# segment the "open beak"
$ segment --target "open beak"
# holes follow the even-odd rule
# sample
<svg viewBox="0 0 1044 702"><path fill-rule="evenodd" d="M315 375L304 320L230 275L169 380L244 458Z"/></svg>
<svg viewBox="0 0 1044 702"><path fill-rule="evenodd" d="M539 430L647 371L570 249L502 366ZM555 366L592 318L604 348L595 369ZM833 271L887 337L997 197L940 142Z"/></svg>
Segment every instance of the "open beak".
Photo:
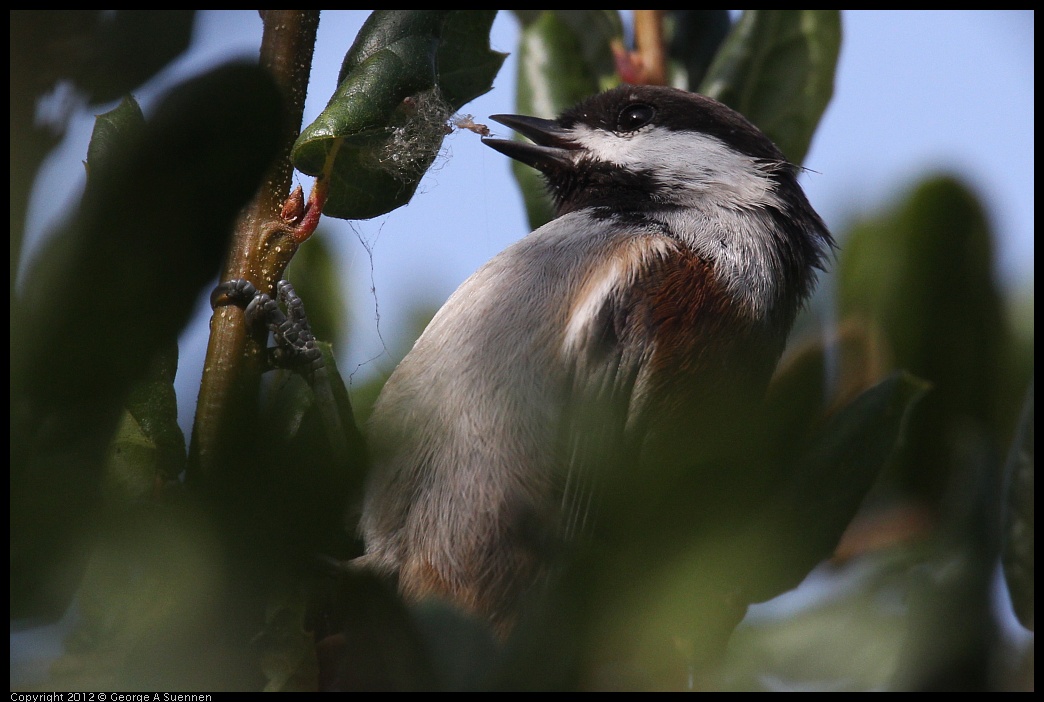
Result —
<svg viewBox="0 0 1044 702"><path fill-rule="evenodd" d="M554 121L529 116L500 114L490 116L491 119L513 129L531 140L533 143L487 137L482 139L483 143L512 158L543 172L564 166L572 165L572 152L579 148L577 144L569 139L569 132Z"/></svg>

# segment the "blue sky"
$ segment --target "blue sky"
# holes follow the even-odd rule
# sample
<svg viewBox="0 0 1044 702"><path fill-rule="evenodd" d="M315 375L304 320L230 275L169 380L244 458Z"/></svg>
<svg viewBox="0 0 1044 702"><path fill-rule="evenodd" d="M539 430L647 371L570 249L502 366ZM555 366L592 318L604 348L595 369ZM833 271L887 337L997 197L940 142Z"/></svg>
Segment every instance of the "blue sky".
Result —
<svg viewBox="0 0 1044 702"><path fill-rule="evenodd" d="M880 210L925 175L943 170L963 177L983 198L997 236L997 276L1007 290L1031 288L1033 280L1034 13L1030 11L844 11L844 36L834 95L806 160L803 182L812 203L837 234L855 217ZM409 205L375 220L350 223L325 217L319 234L335 247L343 272L342 284L351 308L350 336L340 347L341 370L359 380L387 371L406 342L412 311L418 306L437 307L474 269L529 231L507 158L480 144L478 135L464 131L447 137L442 154ZM256 57L262 25L255 11L201 11L190 50L137 94L146 111L154 97L178 80L230 57ZM66 142L48 161L40 182L47 183L47 196L35 196L30 214L33 235L50 228L83 187L83 160L95 110L82 110L72 122ZM341 60L369 11L323 11L305 114L306 124L321 111L334 87ZM182 426L189 427L203 358L209 311L201 298L197 320L183 335L178 387ZM491 114L514 112L515 60L510 56L495 81L493 90L462 108L481 123ZM517 38L516 20L506 11L493 23L492 48L513 53ZM308 190L311 178L302 176L297 179ZM489 122L500 136L510 131Z"/></svg>

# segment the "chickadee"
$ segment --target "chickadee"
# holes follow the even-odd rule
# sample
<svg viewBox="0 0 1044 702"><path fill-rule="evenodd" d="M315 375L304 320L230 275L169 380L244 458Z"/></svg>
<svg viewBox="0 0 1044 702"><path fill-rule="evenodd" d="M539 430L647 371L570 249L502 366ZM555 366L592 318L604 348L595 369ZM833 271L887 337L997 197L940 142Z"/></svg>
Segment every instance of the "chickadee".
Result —
<svg viewBox="0 0 1044 702"><path fill-rule="evenodd" d="M464 282L441 309L385 384L367 427L373 464L359 526L367 549L359 563L395 578L406 599L440 597L504 630L518 615L519 603L548 572L556 545L584 532L589 513L597 521L598 484L609 471L655 471L667 461L683 461L699 448L726 442L729 422L742 421L744 409L762 397L796 315L810 295L832 238L797 183L798 170L767 137L740 114L710 98L671 88L628 85L594 96L553 120L501 114L491 118L523 134L531 143L484 137L484 144L542 172L555 203L557 217L500 253ZM719 476L708 476L707 497L742 488Z"/></svg>

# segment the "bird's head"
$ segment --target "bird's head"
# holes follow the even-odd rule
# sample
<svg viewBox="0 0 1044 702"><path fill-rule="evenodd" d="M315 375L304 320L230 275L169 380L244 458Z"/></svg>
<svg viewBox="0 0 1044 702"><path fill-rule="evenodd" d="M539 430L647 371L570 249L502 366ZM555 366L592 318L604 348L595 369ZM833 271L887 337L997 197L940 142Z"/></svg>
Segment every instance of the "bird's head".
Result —
<svg viewBox="0 0 1044 702"><path fill-rule="evenodd" d="M589 209L594 217L631 216L663 222L714 267L734 291L760 308L760 299L769 300L772 307L784 297L794 302L806 299L814 279L811 269L818 268L834 241L797 182L799 167L789 163L778 147L744 116L714 99L670 87L625 85L589 98L553 120L517 115L495 115L490 117L527 137L530 142L491 138L482 139L488 146L543 173L559 215Z"/></svg>

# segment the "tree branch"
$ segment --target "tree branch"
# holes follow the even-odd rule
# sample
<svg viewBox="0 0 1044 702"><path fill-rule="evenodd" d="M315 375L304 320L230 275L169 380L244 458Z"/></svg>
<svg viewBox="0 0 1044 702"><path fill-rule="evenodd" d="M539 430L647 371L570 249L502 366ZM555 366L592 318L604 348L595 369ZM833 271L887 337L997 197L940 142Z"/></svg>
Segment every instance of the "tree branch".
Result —
<svg viewBox="0 0 1044 702"><path fill-rule="evenodd" d="M271 294L300 242L305 239L296 223L284 216L284 204L288 197L293 171L289 153L300 131L320 11L265 10L261 12L265 24L259 61L272 75L285 97L287 106L279 155L255 197L241 213L221 279L246 278L261 291ZM189 459L189 478L211 480L221 472L223 463L235 457L225 452L235 444L233 427L248 426L256 407L265 339L249 337L242 311L232 305L217 309L211 319L211 332L197 406Z"/></svg>
<svg viewBox="0 0 1044 702"><path fill-rule="evenodd" d="M636 51L644 74L643 83L653 85L667 85L666 55L664 47L663 24L664 10L634 10L634 27Z"/></svg>

